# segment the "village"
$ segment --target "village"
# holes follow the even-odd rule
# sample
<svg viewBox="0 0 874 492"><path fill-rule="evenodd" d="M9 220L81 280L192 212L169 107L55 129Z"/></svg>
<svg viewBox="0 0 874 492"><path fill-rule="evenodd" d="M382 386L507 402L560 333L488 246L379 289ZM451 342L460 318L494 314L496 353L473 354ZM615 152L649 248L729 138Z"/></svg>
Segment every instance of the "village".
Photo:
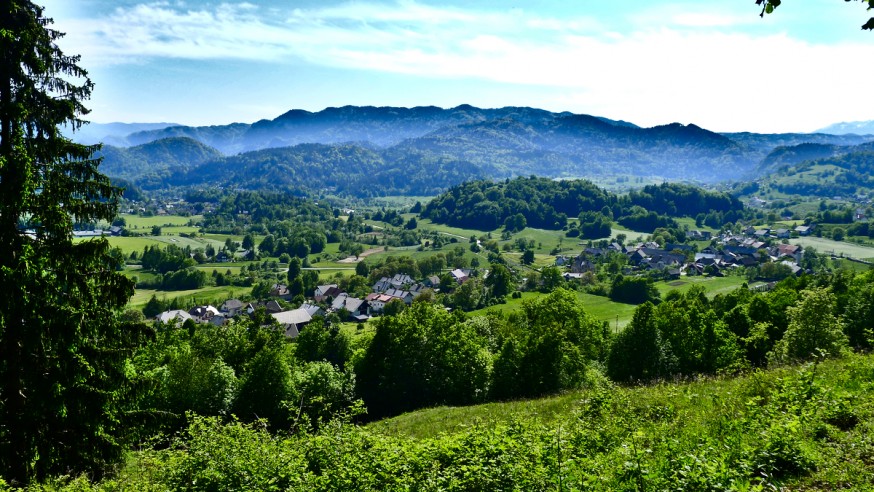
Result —
<svg viewBox="0 0 874 492"><path fill-rule="evenodd" d="M709 245L699 250L696 244L660 244L650 241L624 245L619 242L601 241L598 246L585 246L577 256L557 255L554 262L566 282L586 283L592 281L608 262L619 260L622 265L621 274L628 276L640 276L669 281L698 276L719 277L730 275L746 275L749 280L759 280L763 282L758 288L765 288L790 275L800 275L809 270L803 267L804 248L788 242L790 237L808 236L814 232L815 225L800 225L792 229L780 228L748 227L737 233L727 232L716 235L708 231L690 230L686 237L692 241L709 241ZM486 280L490 272L456 268L445 272L442 276L432 275L418 280L404 273L381 277L372 285L370 293L360 298L343 291L336 282L318 285L297 308L287 309L294 297L286 284L278 283L271 286L269 298L247 301L230 298L218 307L210 305L195 306L187 310L179 309L164 311L154 318L161 323L178 325L190 320L195 323L209 323L220 326L231 323L236 316L254 316L260 309L271 317L290 340L296 338L302 329L317 316L325 317L332 315L341 322L363 323L376 316L399 312L390 305L409 306L424 293L428 292L426 299L432 302L441 291L441 277L457 286L476 276ZM517 288L526 289L526 278L517 279Z"/></svg>

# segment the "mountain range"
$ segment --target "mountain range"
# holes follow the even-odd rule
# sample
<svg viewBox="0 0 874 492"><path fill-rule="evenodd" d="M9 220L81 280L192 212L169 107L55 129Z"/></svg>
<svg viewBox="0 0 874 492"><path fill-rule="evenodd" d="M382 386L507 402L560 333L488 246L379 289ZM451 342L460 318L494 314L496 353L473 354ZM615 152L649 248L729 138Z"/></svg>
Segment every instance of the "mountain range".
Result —
<svg viewBox="0 0 874 492"><path fill-rule="evenodd" d="M870 120L868 121L846 122L833 124L817 131L817 133L845 134L869 135L874 134L874 120Z"/></svg>
<svg viewBox="0 0 874 492"><path fill-rule="evenodd" d="M433 194L466 180L531 175L559 178L627 175L712 183L754 177L768 168L766 161L776 149L805 144L828 146L851 146L874 140L870 135L716 133L696 126L675 123L649 128L607 118L522 107L486 109L465 105L449 109L430 107L401 108L348 106L315 112L291 110L272 120L205 127L170 126L136 131L116 138L129 147L105 145L103 173L129 180L147 189L182 186L217 186L247 188L291 188L303 190L330 190L355 196L395 194Z"/></svg>

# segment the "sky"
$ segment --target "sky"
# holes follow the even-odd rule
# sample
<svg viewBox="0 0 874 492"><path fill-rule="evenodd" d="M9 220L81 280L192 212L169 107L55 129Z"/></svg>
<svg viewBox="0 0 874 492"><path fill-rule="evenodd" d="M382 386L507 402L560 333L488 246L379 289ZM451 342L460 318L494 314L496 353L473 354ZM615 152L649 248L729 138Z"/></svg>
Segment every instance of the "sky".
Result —
<svg viewBox="0 0 874 492"><path fill-rule="evenodd" d="M244 3L201 0L34 0L66 35L58 44L66 54L79 54L95 85L88 118L96 122L169 122L191 125L214 125L271 119L293 108L314 111L345 105L454 107L463 103L481 107L525 106L626 120L645 127L674 122L691 123L716 131L809 132L836 122L874 120L874 102L869 89L874 76L874 33L859 29L870 16L862 3L833 0L790 0L762 19L754 0L342 0L250 0Z"/></svg>

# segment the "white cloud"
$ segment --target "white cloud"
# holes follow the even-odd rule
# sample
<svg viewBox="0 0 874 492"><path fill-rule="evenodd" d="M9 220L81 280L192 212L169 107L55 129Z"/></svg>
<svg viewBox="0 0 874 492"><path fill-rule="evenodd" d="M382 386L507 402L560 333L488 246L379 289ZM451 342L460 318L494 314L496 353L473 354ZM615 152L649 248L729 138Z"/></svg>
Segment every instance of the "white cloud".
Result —
<svg viewBox="0 0 874 492"><path fill-rule="evenodd" d="M468 79L543 87L544 97L566 105L560 108L624 118L643 124L663 123L666 115L718 129L767 128L789 120L796 130L812 129L840 119L868 119L874 112L862 95L846 90L847 81L869 81L873 72L864 62L870 50L864 45L819 46L778 34L765 37L702 27L725 27L739 22L735 17L693 12L667 10L657 22L628 35L607 31L596 19L541 17L515 10L495 11L436 7L405 0L392 4L350 3L334 7L290 10L282 17L249 4L222 4L210 10L155 3L117 9L105 17L67 26L73 51L85 54L90 63L128 63L157 58L254 60L284 63L293 58L321 66L442 78ZM643 16L632 22L641 25Z"/></svg>

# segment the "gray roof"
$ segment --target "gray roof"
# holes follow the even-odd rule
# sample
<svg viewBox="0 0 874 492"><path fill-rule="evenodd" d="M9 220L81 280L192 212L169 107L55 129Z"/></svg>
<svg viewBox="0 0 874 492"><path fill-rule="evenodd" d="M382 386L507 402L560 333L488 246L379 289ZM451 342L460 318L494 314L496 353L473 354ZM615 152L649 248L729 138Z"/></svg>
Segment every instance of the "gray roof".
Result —
<svg viewBox="0 0 874 492"><path fill-rule="evenodd" d="M309 323L312 319L311 315L304 309L298 309L271 314L272 317L277 320L277 322L283 325L299 325Z"/></svg>
<svg viewBox="0 0 874 492"><path fill-rule="evenodd" d="M193 317L189 313L183 310L171 310L160 313L156 318L163 323L167 324L172 321L178 323L182 323Z"/></svg>

